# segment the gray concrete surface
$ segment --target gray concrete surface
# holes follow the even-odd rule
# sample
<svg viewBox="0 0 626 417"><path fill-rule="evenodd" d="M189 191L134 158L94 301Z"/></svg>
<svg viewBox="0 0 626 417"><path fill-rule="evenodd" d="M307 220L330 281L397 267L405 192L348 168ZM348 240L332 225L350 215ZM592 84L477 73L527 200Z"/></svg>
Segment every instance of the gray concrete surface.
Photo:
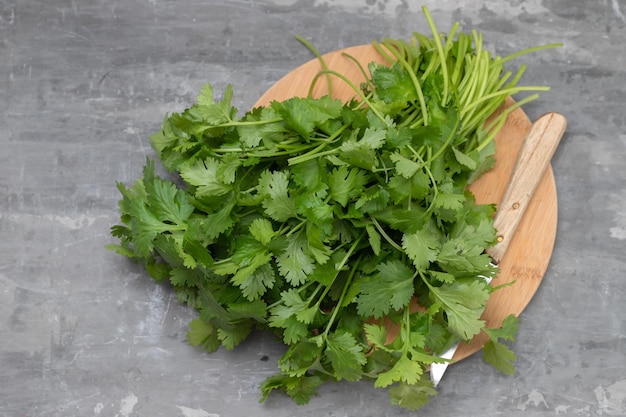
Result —
<svg viewBox="0 0 626 417"><path fill-rule="evenodd" d="M312 57L293 37L299 33L324 52L385 37L407 37L414 30L426 31L417 1L395 0L202 0L0 0L0 417L37 416L172 417L289 416L626 416L626 41L625 0L425 0L442 31L456 21L483 32L490 47L503 55L521 48L551 42L564 42L564 48L524 58L528 66L524 83L551 85L552 91L525 109L532 119L547 111L562 111L569 119L568 131L552 162L559 193L558 235L551 264L540 289L522 317L517 342L512 346L519 357L516 376L503 376L484 363L479 355L451 366L434 400L417 414L390 407L385 391L375 390L370 382L329 384L307 406L297 406L280 394L259 405L258 384L275 370L282 347L269 337L257 334L235 351L204 354L185 343L186 324L196 313L178 303L167 287L155 285L142 270L103 248L112 241L108 227L118 222L116 181L131 182L139 176L146 154L152 155L147 137L158 128L165 113L180 110L190 103L207 80L219 91L232 82L238 107L246 109L281 76Z"/></svg>

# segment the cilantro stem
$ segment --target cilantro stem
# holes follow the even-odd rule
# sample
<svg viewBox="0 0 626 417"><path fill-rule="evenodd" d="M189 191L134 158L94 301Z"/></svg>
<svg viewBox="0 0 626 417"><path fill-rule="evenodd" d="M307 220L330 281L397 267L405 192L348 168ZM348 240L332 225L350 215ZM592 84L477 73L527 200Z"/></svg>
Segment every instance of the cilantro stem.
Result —
<svg viewBox="0 0 626 417"><path fill-rule="evenodd" d="M261 147L253 149L259 149L257 152L249 151L241 147L218 148L212 149L212 151L219 154L236 153L240 153L248 157L256 157L268 159L276 159L288 155L297 154L312 148L314 144L308 144L297 146L293 145L286 143L288 144L276 144L277 148L282 148L285 150L278 151Z"/></svg>
<svg viewBox="0 0 626 417"><path fill-rule="evenodd" d="M356 249L363 236L363 234L357 238L351 246L342 260L337 266L335 275L330 283L326 285L326 287L316 304L318 308L332 287L332 286L342 270ZM337 303L330 320L324 333L327 334L337 312L340 308L342 304L346 289L349 285L356 267L360 262L361 256L355 263L351 272L347 279L341 296Z"/></svg>
<svg viewBox="0 0 626 417"><path fill-rule="evenodd" d="M418 271L418 275L427 287L432 290L433 288L433 287L426 277L424 273L422 271Z"/></svg>
<svg viewBox="0 0 626 417"><path fill-rule="evenodd" d="M381 44L375 41L372 44L376 51L387 61L389 65L392 65L395 61L395 59L389 55L381 45Z"/></svg>
<svg viewBox="0 0 626 417"><path fill-rule="evenodd" d="M304 38L296 34L296 39L308 48L318 59L323 70L328 70L328 66L322 56L316 48L309 42ZM330 75L326 76L327 81L328 95L332 98L332 84L331 80ZM312 81L308 94L309 97L312 97L312 91L314 83Z"/></svg>
<svg viewBox="0 0 626 417"><path fill-rule="evenodd" d="M355 57L345 52L341 55L352 61L357 67L360 71L364 79L368 86L372 84L371 79L371 78L366 72L363 66Z"/></svg>
<svg viewBox="0 0 626 417"><path fill-rule="evenodd" d="M519 57L526 54L543 50L547 49L551 49L563 46L563 43L552 43L550 44L542 45L529 48L519 51L499 60L501 63L505 63L511 60Z"/></svg>
<svg viewBox="0 0 626 417"><path fill-rule="evenodd" d="M281 118L274 118L272 119L261 120L253 121L233 121L216 126L217 127L222 127L243 126L252 126L276 123L283 121L283 119Z"/></svg>
<svg viewBox="0 0 626 417"><path fill-rule="evenodd" d="M427 126L429 121L427 108L421 85L415 73L415 70L411 67L406 59L404 59L396 49L385 44L388 49L397 60L400 65L404 67L410 77L418 98L420 105L421 111L424 117L424 125Z"/></svg>
<svg viewBox="0 0 626 417"><path fill-rule="evenodd" d="M452 84L458 87L461 77L463 64L467 63L465 57L466 57L467 51L470 46L469 42L470 38L464 34L459 34L457 42L456 61L454 69L451 76Z"/></svg>
<svg viewBox="0 0 626 417"><path fill-rule="evenodd" d="M401 252L403 252L403 248L399 245L390 237L388 235L381 225L380 224L374 217L370 217L370 219L378 231L389 244L395 249Z"/></svg>
<svg viewBox="0 0 626 417"><path fill-rule="evenodd" d="M419 115L420 113L418 108L417 111L411 111L410 113L406 112L404 116L402 122L397 125L397 127L405 127L410 125L410 127L416 127L422 124L423 124L423 118L416 120L415 120Z"/></svg>
<svg viewBox="0 0 626 417"><path fill-rule="evenodd" d="M540 96L538 94L534 94L514 103L513 105L507 108L493 121L485 129L490 132L488 136L480 143L478 145L475 149L479 152L491 142L495 137L506 121L507 117L511 113L516 109L538 98Z"/></svg>
<svg viewBox="0 0 626 417"><path fill-rule="evenodd" d="M332 70L323 70L318 72L313 79L312 84L313 86L322 75L327 74L333 75L337 77L343 81L360 97L363 102L367 104L370 110L383 122L389 127L389 122L385 118L376 108L356 85L349 79L344 75L336 71Z"/></svg>
<svg viewBox="0 0 626 417"><path fill-rule="evenodd" d="M443 45L441 41L441 38L433 20L426 6L422 6L422 11L427 21L432 33L436 48L439 55L442 74L444 86L443 87L442 101L442 105L446 105L449 91L449 81L447 65L446 60L446 56L443 49Z"/></svg>
<svg viewBox="0 0 626 417"><path fill-rule="evenodd" d="M313 149L313 151L309 153L288 159L288 164L292 166L309 160L318 158L324 156L330 155L337 152L337 149L332 149L322 152L319 151L324 148L328 144L320 144L317 148Z"/></svg>
<svg viewBox="0 0 626 417"><path fill-rule="evenodd" d="M300 229L306 224L307 220L302 219L298 219L301 221L298 224L291 228L291 230L285 234L285 236L289 236L297 232L300 232Z"/></svg>
<svg viewBox="0 0 626 417"><path fill-rule="evenodd" d="M503 90L480 96L480 97L465 107L461 112L462 116L466 113L471 109L486 101L492 100L492 99L500 97L505 98L511 95L516 94L523 91L549 91L549 87L539 86L535 86L529 87L521 86Z"/></svg>
<svg viewBox="0 0 626 417"><path fill-rule="evenodd" d="M460 123L460 118L461 117L457 116L454 125L444 143L436 152L435 154L426 161L426 164L430 164L434 160L441 156L451 143L455 136L457 136Z"/></svg>
<svg viewBox="0 0 626 417"><path fill-rule="evenodd" d="M309 306L310 302L314 299L317 294L317 293L326 285L322 283L318 283L317 287L315 288L311 294L307 299L307 306ZM325 291L315 304L315 305L318 309L320 305L322 300L325 295Z"/></svg>
<svg viewBox="0 0 626 417"><path fill-rule="evenodd" d="M424 168L432 184L433 196L433 197L426 212L426 213L430 213L434 206L434 203L437 198L439 191L438 189L436 180L434 176L428 166L424 165Z"/></svg>
<svg viewBox="0 0 626 417"><path fill-rule="evenodd" d="M280 118L272 118L274 119L256 120L245 121L243 120L232 120L228 122L216 124L211 124L205 127L208 129L211 129L229 127L252 126L264 125L268 124L281 122L284 119Z"/></svg>
<svg viewBox="0 0 626 417"><path fill-rule="evenodd" d="M357 268L361 262L362 256L360 256L353 264L349 274L344 285L340 296L328 322L324 331L323 336L325 338L327 337L341 308L348 290L356 273ZM360 240L363 236L362 234L355 242L355 244L351 247L356 247L356 245Z"/></svg>
<svg viewBox="0 0 626 417"><path fill-rule="evenodd" d="M288 165L295 165L313 159L323 156L331 154L336 152L335 149L324 152L320 152L327 146L331 143L345 131L350 125L342 125L342 126L319 145L313 149L306 153L288 159Z"/></svg>
<svg viewBox="0 0 626 417"><path fill-rule="evenodd" d="M410 339L410 310L407 305L403 312L403 320L405 335L404 339L404 343L402 353L405 357L409 351L411 346ZM417 275L417 272L413 278L414 280Z"/></svg>
<svg viewBox="0 0 626 417"><path fill-rule="evenodd" d="M418 151L415 150L412 145L407 145L407 149L409 149L414 156L419 159L422 164L424 164L424 162L421 155L422 154L424 150L424 146L420 147Z"/></svg>

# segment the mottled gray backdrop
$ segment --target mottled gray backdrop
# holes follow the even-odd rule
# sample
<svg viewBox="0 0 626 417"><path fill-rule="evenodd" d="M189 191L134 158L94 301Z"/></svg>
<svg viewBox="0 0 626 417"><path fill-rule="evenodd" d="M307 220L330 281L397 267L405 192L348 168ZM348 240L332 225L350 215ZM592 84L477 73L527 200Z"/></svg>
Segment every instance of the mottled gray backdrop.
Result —
<svg viewBox="0 0 626 417"><path fill-rule="evenodd" d="M0 0L0 417L44 416L49 417L100 416L104 417L357 416L626 416L626 73L626 0L425 0L442 31L458 20L464 30L482 30L489 49L502 55L541 43L564 42L563 48L526 57L525 84L550 85L553 89L525 109L532 119L547 111L562 111L569 119L568 130L553 161L559 200L558 235L552 261L541 288L521 318L518 340L513 347L519 357L516 376L503 376L484 364L479 354L449 368L437 397L417 415L389 406L386 392L374 389L370 382L329 384L307 406L297 406L280 394L259 405L258 383L274 372L283 348L267 335L255 335L233 352L203 353L185 343L186 324L196 313L178 303L168 287L155 285L141 269L103 248L110 242L109 227L118 222L116 181L132 182L139 176L146 155L153 156L148 140L167 112L179 111L192 102L203 83L211 82L219 93L232 82L237 106L245 110L280 77L313 56L293 36L299 33L324 52L388 37L408 37L412 31L427 31L418 1L399 0Z"/></svg>

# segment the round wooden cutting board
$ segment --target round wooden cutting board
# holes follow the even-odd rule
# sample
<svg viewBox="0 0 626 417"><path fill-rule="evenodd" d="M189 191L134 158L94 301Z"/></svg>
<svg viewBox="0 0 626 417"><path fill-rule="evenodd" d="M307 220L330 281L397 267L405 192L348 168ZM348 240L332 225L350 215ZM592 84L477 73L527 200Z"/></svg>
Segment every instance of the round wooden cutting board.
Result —
<svg viewBox="0 0 626 417"><path fill-rule="evenodd" d="M556 237L557 217L557 194L552 168L548 167L506 252L499 265L500 273L491 285L498 286L515 281L514 284L493 292L482 315L488 327L499 327L505 317L511 314L520 315L536 292L548 267ZM503 195L523 140L532 125L524 111L518 108L509 115L504 126L495 139L497 150L495 167L472 184L470 188L476 197L477 203L498 203ZM308 96L310 84L322 67L318 59L313 59L286 75L262 95L254 106L268 105L273 100L281 101L295 96L304 97ZM370 62L386 63L372 45L361 45L325 54L323 58L329 68L342 74L358 86L365 80L364 75L357 65L343 54L352 55L365 69ZM481 349L487 340L486 334L480 333L468 344L461 343L453 358L457 361L463 359ZM353 90L341 79L331 76L333 97L346 101L356 96ZM327 78L323 76L318 79L312 94L315 98L328 95ZM512 99L506 103L511 106Z"/></svg>

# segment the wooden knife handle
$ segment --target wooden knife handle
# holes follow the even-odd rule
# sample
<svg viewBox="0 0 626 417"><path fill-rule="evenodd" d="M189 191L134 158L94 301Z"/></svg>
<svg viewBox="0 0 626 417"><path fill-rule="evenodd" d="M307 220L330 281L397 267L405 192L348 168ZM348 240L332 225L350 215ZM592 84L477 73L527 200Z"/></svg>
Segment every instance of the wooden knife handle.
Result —
<svg viewBox="0 0 626 417"><path fill-rule="evenodd" d="M494 220L494 226L498 232L498 243L487 250L488 253L496 264L500 262L534 193L536 188L544 174L565 131L567 123L566 118L558 113L551 112L543 115L536 120L525 138L517 157L507 188L499 205Z"/></svg>

